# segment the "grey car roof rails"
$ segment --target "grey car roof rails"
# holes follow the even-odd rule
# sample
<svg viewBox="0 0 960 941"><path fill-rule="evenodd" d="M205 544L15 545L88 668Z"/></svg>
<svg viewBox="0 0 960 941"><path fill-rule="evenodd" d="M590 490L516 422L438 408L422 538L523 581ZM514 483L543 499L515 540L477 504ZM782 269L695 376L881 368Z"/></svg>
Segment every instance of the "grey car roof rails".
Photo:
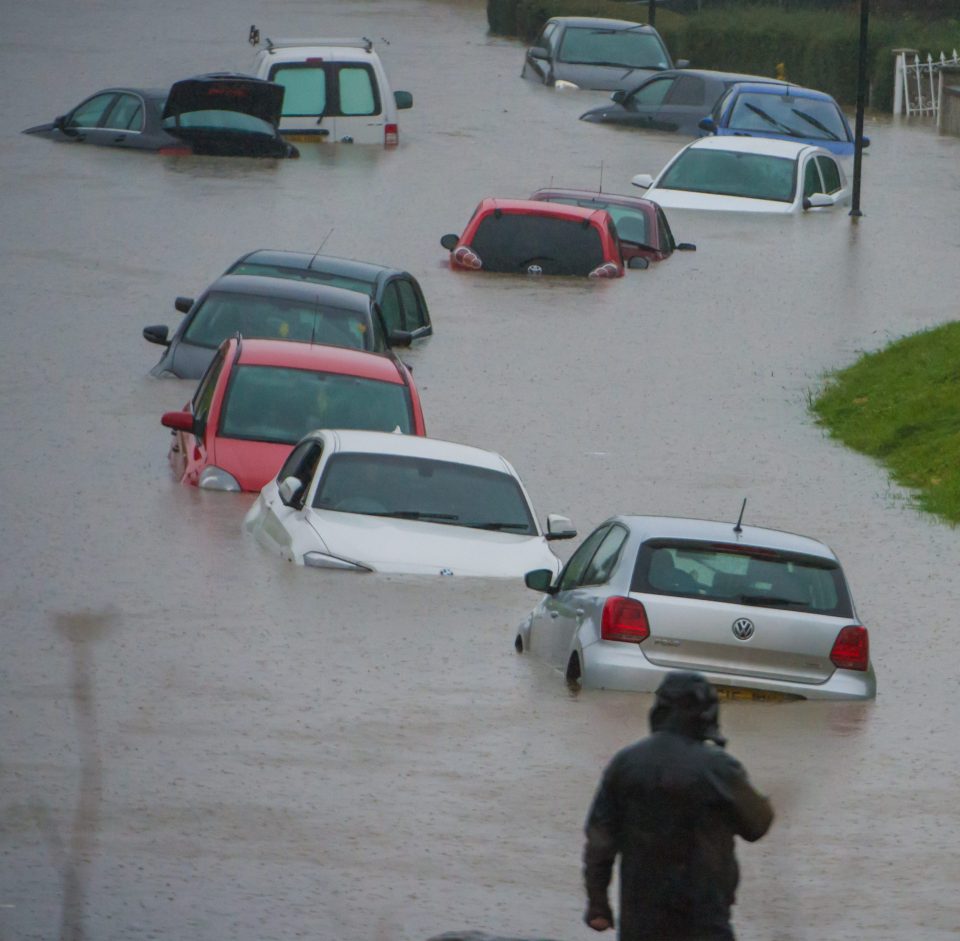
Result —
<svg viewBox="0 0 960 941"><path fill-rule="evenodd" d="M324 38L282 38L274 40L269 38L265 40L268 52L278 49L305 46L336 46L361 48L368 52L372 51L374 41L365 37L344 38L340 37L328 37Z"/></svg>

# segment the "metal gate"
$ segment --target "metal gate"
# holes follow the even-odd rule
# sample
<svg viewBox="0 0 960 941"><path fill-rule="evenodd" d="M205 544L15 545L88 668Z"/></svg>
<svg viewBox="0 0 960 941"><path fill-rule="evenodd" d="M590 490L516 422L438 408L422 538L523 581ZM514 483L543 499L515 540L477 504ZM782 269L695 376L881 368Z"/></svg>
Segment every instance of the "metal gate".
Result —
<svg viewBox="0 0 960 941"><path fill-rule="evenodd" d="M928 53L924 61L916 49L896 49L896 54L893 114L938 116L940 108L940 90L939 73L943 66L960 64L957 49L953 50L952 58L941 52L938 60Z"/></svg>

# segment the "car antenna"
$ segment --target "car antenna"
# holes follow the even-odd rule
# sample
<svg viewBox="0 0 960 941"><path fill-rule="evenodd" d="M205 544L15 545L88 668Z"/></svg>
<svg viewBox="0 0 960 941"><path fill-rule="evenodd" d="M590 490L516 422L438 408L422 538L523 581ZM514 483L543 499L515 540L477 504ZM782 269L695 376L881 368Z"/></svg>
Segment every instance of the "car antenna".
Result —
<svg viewBox="0 0 960 941"><path fill-rule="evenodd" d="M310 269L322 250L327 241L333 233L334 228L332 227L320 244L317 250L308 265L308 269Z"/></svg>
<svg viewBox="0 0 960 941"><path fill-rule="evenodd" d="M738 534L742 532L742 521L744 513L747 500L744 497L740 513L736 524L733 528L733 531Z"/></svg>

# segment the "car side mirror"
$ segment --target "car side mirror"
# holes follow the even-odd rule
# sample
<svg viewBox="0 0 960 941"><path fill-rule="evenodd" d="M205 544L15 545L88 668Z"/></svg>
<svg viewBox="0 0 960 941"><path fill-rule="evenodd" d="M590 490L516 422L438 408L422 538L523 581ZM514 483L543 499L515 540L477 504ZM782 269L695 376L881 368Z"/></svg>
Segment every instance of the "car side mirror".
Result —
<svg viewBox="0 0 960 941"><path fill-rule="evenodd" d="M651 263L648 258L641 256L632 256L627 262L627 267L630 269L647 269Z"/></svg>
<svg viewBox="0 0 960 941"><path fill-rule="evenodd" d="M690 60L686 59L680 59L675 61L674 66L677 69L681 69L688 68L690 64Z"/></svg>
<svg viewBox="0 0 960 941"><path fill-rule="evenodd" d="M862 134L861 139L861 145L862 149L866 149L870 144L870 138Z"/></svg>
<svg viewBox="0 0 960 941"><path fill-rule="evenodd" d="M149 342L167 347L171 346L168 338L169 328L165 325L152 325L144 328L142 332L144 338Z"/></svg>
<svg viewBox="0 0 960 941"><path fill-rule="evenodd" d="M388 338L389 343L391 347L406 347L410 346L413 339L413 334L409 331L399 329L390 331Z"/></svg>
<svg viewBox="0 0 960 941"><path fill-rule="evenodd" d="M697 249L696 244L687 242L678 243L675 247L675 250L680 251L696 251Z"/></svg>
<svg viewBox="0 0 960 941"><path fill-rule="evenodd" d="M454 234L447 234L441 237L440 244L449 251L453 251L459 241L459 236Z"/></svg>
<svg viewBox="0 0 960 941"><path fill-rule="evenodd" d="M176 430L191 433L195 431L196 424L194 415L190 412L185 410L164 413L161 418L161 424L166 427Z"/></svg>
<svg viewBox="0 0 960 941"><path fill-rule="evenodd" d="M182 296L179 296L175 299L174 306L176 310L182 313L188 313L194 303L194 299Z"/></svg>
<svg viewBox="0 0 960 941"><path fill-rule="evenodd" d="M710 134L716 133L717 129L716 122L712 116L706 116L698 122L698 127L702 130Z"/></svg>
<svg viewBox="0 0 960 941"><path fill-rule="evenodd" d="M815 193L803 200L803 207L805 210L813 208L824 208L833 206L837 199L832 195L821 193Z"/></svg>
<svg viewBox="0 0 960 941"><path fill-rule="evenodd" d="M400 110L413 108L413 98L412 93L405 91L395 91L394 95L396 107Z"/></svg>
<svg viewBox="0 0 960 941"><path fill-rule="evenodd" d="M541 60L545 60L549 59L549 52L543 47L538 47L534 46L527 51L530 58Z"/></svg>
<svg viewBox="0 0 960 941"><path fill-rule="evenodd" d="M623 103L627 96L626 90L621 89L617 89L612 93L610 97L612 101L619 104Z"/></svg>
<svg viewBox="0 0 960 941"><path fill-rule="evenodd" d="M633 177L631 181L632 185L646 189L653 185L653 177L649 174L640 174Z"/></svg>
<svg viewBox="0 0 960 941"><path fill-rule="evenodd" d="M556 589L552 586L554 574L550 569L540 569L526 573L524 577L525 585L529 588L536 591L551 594L556 593Z"/></svg>
<svg viewBox="0 0 960 941"><path fill-rule="evenodd" d="M278 486L278 491L280 498L284 505L288 506L292 506L296 505L298 499L304 488L304 483L297 477L292 475L285 478Z"/></svg>
<svg viewBox="0 0 960 941"><path fill-rule="evenodd" d="M577 537L577 532L570 519L558 514L549 514L547 518L547 531L544 537L548 540L571 539Z"/></svg>

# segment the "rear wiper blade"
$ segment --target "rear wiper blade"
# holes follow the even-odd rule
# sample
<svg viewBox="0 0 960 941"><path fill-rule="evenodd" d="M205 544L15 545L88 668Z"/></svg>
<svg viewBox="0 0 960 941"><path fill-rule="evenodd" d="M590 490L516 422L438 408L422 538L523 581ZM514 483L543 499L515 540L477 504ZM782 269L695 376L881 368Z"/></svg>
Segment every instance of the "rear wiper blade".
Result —
<svg viewBox="0 0 960 941"><path fill-rule="evenodd" d="M741 603L759 605L777 606L790 605L805 605L808 603L801 600L765 595L742 595L738 598Z"/></svg>
<svg viewBox="0 0 960 941"><path fill-rule="evenodd" d="M448 514L414 510L396 510L377 513L372 515L414 520L431 520L452 521L459 520L459 516L455 514Z"/></svg>
<svg viewBox="0 0 960 941"><path fill-rule="evenodd" d="M488 522L482 523L471 524L472 528L488 530L500 531L512 529L517 529L528 530L528 524L523 522Z"/></svg>

